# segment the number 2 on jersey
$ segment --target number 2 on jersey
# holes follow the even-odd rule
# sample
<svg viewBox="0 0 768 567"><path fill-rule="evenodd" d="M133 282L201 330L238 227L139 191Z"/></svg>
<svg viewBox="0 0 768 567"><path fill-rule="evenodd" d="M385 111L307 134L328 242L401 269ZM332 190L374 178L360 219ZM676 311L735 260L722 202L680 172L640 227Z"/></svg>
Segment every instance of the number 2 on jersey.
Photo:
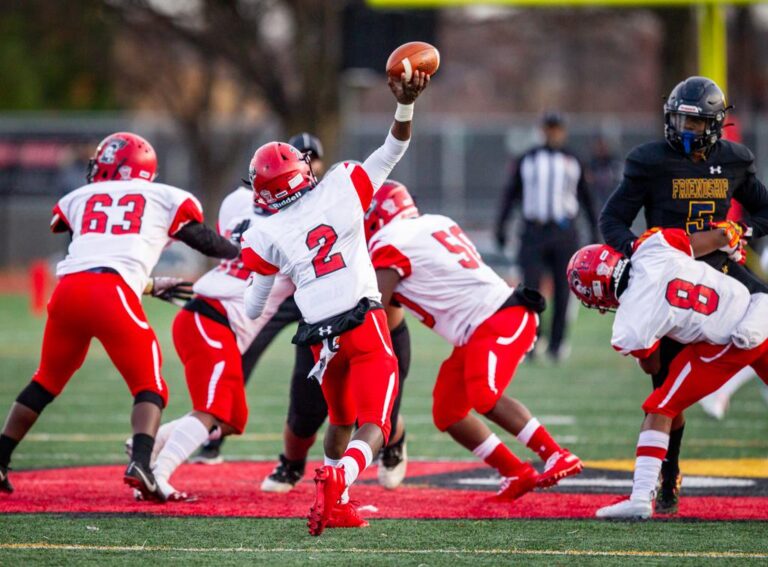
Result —
<svg viewBox="0 0 768 567"><path fill-rule="evenodd" d="M146 199L141 194L128 194L123 196L117 201L117 205L122 211L122 219L112 222L110 232L115 235L136 234L141 230L142 218L146 204ZM81 228L81 235L92 233L105 234L111 217L105 209L113 206L113 198L107 194L96 194L89 198L85 206Z"/></svg>
<svg viewBox="0 0 768 567"><path fill-rule="evenodd" d="M338 239L338 235L332 227L325 224L321 224L309 231L306 238L306 245L310 251L319 248L312 262L316 277L321 277L346 267L346 265L341 253L330 254L331 249Z"/></svg>
<svg viewBox="0 0 768 567"><path fill-rule="evenodd" d="M462 256L458 263L465 269L476 269L480 266L482 259L472 243L458 225L454 225L449 228L450 235L444 231L437 231L431 234L440 244L453 254ZM458 242L451 242L452 239Z"/></svg>

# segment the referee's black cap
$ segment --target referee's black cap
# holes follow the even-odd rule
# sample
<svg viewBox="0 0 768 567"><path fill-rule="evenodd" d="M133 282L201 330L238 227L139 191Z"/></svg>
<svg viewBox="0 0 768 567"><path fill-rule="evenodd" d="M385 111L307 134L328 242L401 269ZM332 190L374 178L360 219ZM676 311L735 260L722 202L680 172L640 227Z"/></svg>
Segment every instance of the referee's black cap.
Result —
<svg viewBox="0 0 768 567"><path fill-rule="evenodd" d="M564 114L562 112L555 110L549 110L542 115L542 125L549 127L565 126L566 122Z"/></svg>

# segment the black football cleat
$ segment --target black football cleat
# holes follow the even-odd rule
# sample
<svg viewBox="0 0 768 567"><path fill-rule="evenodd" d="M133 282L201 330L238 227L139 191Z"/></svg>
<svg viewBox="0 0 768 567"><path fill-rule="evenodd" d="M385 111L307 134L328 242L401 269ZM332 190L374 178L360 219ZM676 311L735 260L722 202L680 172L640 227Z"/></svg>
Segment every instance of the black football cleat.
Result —
<svg viewBox="0 0 768 567"><path fill-rule="evenodd" d="M668 475L668 477L662 476L656 498L655 509L655 513L661 515L673 515L678 513L679 505L680 492L682 480L682 474L678 472L676 475Z"/></svg>
<svg viewBox="0 0 768 567"><path fill-rule="evenodd" d="M9 480L8 475L9 468L4 466L0 466L0 492L8 493L9 494L13 492L14 488Z"/></svg>
<svg viewBox="0 0 768 567"><path fill-rule="evenodd" d="M279 454L279 463L268 477L264 479L260 487L261 491L268 492L285 493L291 491L304 475L305 471L305 461L289 461L283 454Z"/></svg>
<svg viewBox="0 0 768 567"><path fill-rule="evenodd" d="M124 483L140 493L144 501L165 502L166 499L160 490L158 485L152 472L137 461L131 461L128 466L124 474Z"/></svg>
<svg viewBox="0 0 768 567"><path fill-rule="evenodd" d="M210 445L212 446L203 445L197 454L189 459L189 462L195 464L216 465L224 462L219 445Z"/></svg>

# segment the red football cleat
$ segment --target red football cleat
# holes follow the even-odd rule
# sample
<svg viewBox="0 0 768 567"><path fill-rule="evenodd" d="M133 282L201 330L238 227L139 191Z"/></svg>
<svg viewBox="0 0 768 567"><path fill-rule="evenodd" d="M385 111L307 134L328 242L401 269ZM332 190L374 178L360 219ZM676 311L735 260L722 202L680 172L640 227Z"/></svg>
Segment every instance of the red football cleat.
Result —
<svg viewBox="0 0 768 567"><path fill-rule="evenodd" d="M323 532L329 521L333 509L338 503L339 499L346 487L345 480L344 468L326 465L317 469L314 480L316 485L316 492L315 501L309 512L307 525L310 535L318 536Z"/></svg>
<svg viewBox="0 0 768 567"><path fill-rule="evenodd" d="M583 469L583 465L579 458L566 449L552 454L547 460L544 471L539 476L537 486L541 488L551 487L563 479L580 473Z"/></svg>
<svg viewBox="0 0 768 567"><path fill-rule="evenodd" d="M362 528L369 527L369 523L358 514L357 502L350 501L345 504L338 504L332 508L331 514L328 522L326 528Z"/></svg>
<svg viewBox="0 0 768 567"><path fill-rule="evenodd" d="M534 468L526 462L517 472L516 476L502 477L500 489L495 498L502 501L512 501L517 499L536 488L537 484L538 474Z"/></svg>

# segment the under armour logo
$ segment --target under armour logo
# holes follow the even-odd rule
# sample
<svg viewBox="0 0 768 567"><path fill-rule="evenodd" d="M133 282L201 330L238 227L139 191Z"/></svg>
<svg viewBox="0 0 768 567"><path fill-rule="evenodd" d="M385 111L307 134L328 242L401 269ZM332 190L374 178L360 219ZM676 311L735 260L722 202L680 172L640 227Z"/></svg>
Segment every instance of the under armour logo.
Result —
<svg viewBox="0 0 768 567"><path fill-rule="evenodd" d="M722 167L720 166L710 166L709 170L711 175L720 174L722 174Z"/></svg>
<svg viewBox="0 0 768 567"><path fill-rule="evenodd" d="M331 326L327 326L325 327L320 327L318 332L320 336L324 336L329 335L332 333L332 328Z"/></svg>

